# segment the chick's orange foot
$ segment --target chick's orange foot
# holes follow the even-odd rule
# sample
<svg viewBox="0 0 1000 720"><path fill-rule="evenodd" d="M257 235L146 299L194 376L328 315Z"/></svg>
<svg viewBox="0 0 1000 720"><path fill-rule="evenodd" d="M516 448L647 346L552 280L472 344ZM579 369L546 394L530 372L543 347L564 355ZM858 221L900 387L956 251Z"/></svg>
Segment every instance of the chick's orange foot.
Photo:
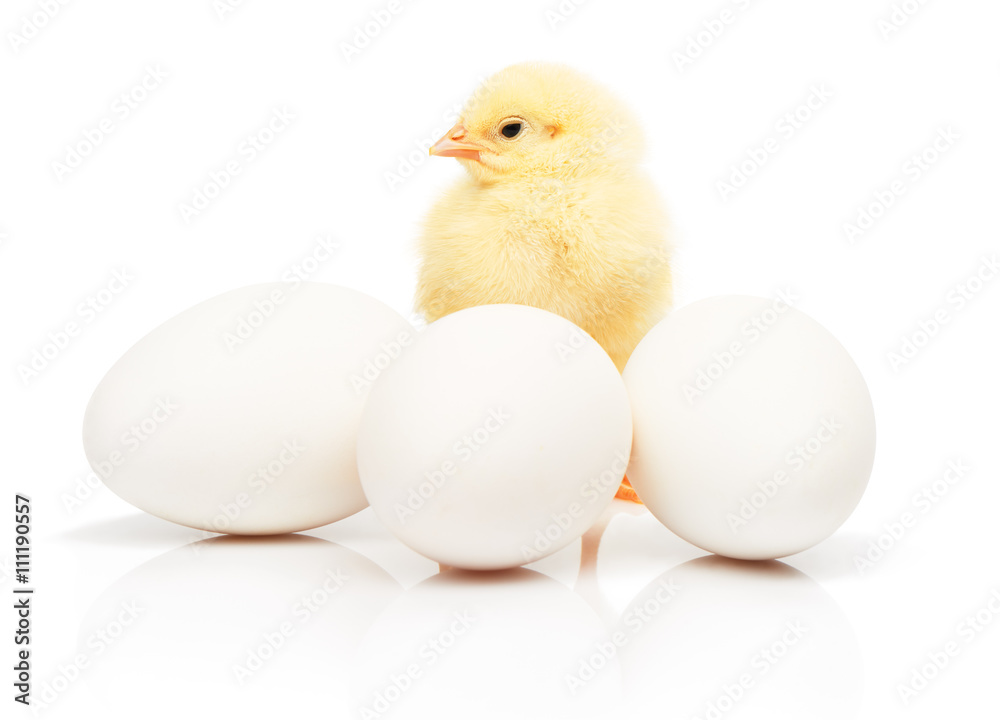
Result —
<svg viewBox="0 0 1000 720"><path fill-rule="evenodd" d="M614 498L616 498L625 500L639 504L643 504L641 500L631 485L626 475L625 476Z"/></svg>

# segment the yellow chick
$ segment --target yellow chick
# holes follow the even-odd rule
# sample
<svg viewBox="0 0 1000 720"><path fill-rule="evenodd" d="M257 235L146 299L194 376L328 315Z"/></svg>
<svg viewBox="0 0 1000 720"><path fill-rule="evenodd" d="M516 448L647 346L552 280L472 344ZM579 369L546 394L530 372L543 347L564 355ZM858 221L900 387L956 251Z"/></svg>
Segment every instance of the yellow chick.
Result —
<svg viewBox="0 0 1000 720"><path fill-rule="evenodd" d="M421 258L416 305L428 322L466 307L500 303L522 304L549 310L574 322L600 343L621 371L638 342L663 316L672 302L672 284L665 218L652 183L639 166L643 147L642 131L622 103L602 87L569 67L546 63L526 63L510 67L489 78L467 103L457 124L429 150L431 155L457 158L469 173L437 202L427 217L419 246Z"/></svg>

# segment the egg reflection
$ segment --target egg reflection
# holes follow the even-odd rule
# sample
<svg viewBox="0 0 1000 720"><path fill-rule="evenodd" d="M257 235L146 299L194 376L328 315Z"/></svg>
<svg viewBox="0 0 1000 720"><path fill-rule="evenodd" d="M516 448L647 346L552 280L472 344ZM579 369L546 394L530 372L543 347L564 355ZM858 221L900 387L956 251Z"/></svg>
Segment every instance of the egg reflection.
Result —
<svg viewBox="0 0 1000 720"><path fill-rule="evenodd" d="M402 588L377 565L357 553L321 539L296 534L272 538L217 537L177 548L136 568L108 588L89 611L80 629L80 650L94 659L84 678L112 711L134 712L154 706L162 717L185 717L196 703L199 717L223 717L310 714L319 706L332 717L346 717L347 678L353 653L367 626Z"/></svg>
<svg viewBox="0 0 1000 720"><path fill-rule="evenodd" d="M846 719L857 715L862 682L860 652L854 632L838 605L819 584L794 568L776 561L748 562L710 556L686 562L661 575L640 592L624 610L616 631L631 718L772 718Z"/></svg>
<svg viewBox="0 0 1000 720"><path fill-rule="evenodd" d="M396 600L374 623L360 646L353 681L355 717L515 718L610 718L620 701L620 676L616 667L609 670L584 698L566 682L574 660L607 632L587 602L563 585L534 571L521 568L485 574L453 569L423 581Z"/></svg>

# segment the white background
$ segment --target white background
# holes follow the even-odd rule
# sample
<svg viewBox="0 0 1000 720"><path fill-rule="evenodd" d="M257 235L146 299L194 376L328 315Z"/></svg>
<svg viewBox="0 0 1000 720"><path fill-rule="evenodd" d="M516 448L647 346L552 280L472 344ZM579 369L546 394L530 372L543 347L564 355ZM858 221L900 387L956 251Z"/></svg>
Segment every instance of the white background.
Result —
<svg viewBox="0 0 1000 720"><path fill-rule="evenodd" d="M1000 616L988 607L1000 584L997 377L999 291L990 280L961 309L947 297L997 251L999 6L990 0L908 3L895 16L890 0L807 3L784 0L688 2L472 3L455 0L403 0L387 26L348 59L342 49L386 3L247 0L226 13L210 0L152 4L118 1L51 3L8 0L0 13L0 234L4 494L27 493L33 500L34 689L62 688L44 716L61 717L355 717L425 643L452 631L453 613L475 606L478 620L408 688L383 717L701 717L746 672L754 682L722 717L854 718L993 716L1000 659ZM484 577L450 577L388 536L369 512L290 539L192 543L196 533L137 511L100 486L90 491L79 431L86 400L106 370L135 341L178 311L234 287L275 279L311 253L318 235L333 234L341 248L310 279L358 287L409 316L415 275L414 241L422 214L461 169L453 160L426 157L419 144L438 138L481 77L529 58L568 62L607 84L638 112L649 138L648 165L674 219L678 306L718 293L769 295L786 288L847 346L869 382L878 418L878 452L869 490L851 519L822 545L779 562L748 567L706 559L640 509L616 507L595 562L578 578L579 542L531 569ZM180 210L278 109L296 119L199 214L186 222ZM657 609L586 688L572 695L564 677L648 600ZM300 623L262 670L240 687L231 670L288 618ZM359 577L311 615L293 616L297 601L319 587L331 562ZM724 198L717 184L770 137L778 147L738 191ZM71 320L83 328L37 375L25 378L19 369ZM53 165L107 117L113 129L78 167L62 174ZM903 191L853 243L844 228L897 179ZM912 359L894 365L890 356L942 307L949 319ZM123 269L135 278L91 322L76 310ZM907 703L898 690L951 641L958 653ZM790 138L779 125L816 87L833 94ZM142 82L149 66L166 75L126 117L115 100ZM759 659L795 620L809 629L774 666ZM683 68L676 58L725 9L729 23ZM10 593L13 524L5 517L3 592ZM654 592L672 579L693 590L659 607ZM94 637L118 630L131 601L143 609L110 645ZM411 152L416 165L401 184L387 180ZM896 539L885 533L908 511L916 521ZM871 567L857 563L879 539L886 549ZM929 150L941 130L958 137L942 153ZM942 478L955 461L971 469L950 486ZM7 611L3 667L14 662ZM915 178L911 157L925 152L932 160ZM69 667L81 652L88 667L76 674ZM6 668L4 706L14 705ZM928 487L933 504L914 501Z"/></svg>

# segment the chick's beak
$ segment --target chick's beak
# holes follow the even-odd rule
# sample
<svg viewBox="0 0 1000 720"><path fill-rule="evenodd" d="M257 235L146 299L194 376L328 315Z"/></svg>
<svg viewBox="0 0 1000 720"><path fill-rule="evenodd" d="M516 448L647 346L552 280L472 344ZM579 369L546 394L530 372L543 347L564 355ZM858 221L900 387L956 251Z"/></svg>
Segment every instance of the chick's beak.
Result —
<svg viewBox="0 0 1000 720"><path fill-rule="evenodd" d="M482 147L466 139L467 131L461 122L453 127L429 149L429 154L444 157L452 157L468 159L479 161Z"/></svg>

